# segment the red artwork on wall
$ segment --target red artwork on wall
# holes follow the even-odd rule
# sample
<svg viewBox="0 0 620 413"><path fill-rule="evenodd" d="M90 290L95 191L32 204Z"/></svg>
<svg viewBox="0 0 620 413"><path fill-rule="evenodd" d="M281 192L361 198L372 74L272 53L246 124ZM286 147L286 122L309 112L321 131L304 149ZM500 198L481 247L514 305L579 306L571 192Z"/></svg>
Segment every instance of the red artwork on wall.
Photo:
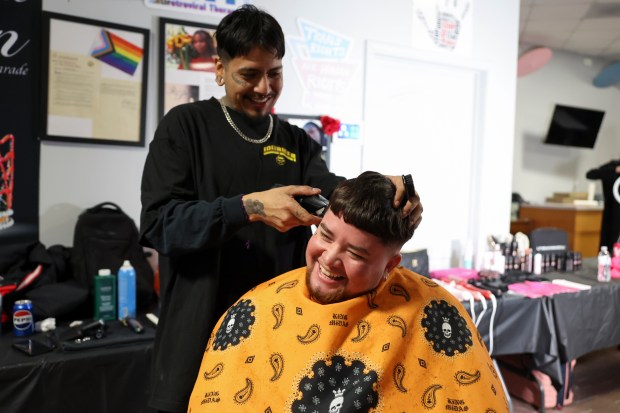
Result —
<svg viewBox="0 0 620 413"><path fill-rule="evenodd" d="M0 230L7 228L13 225L13 221L12 217L13 213L12 207L13 203L14 174L15 154L14 135L8 134L0 139Z"/></svg>

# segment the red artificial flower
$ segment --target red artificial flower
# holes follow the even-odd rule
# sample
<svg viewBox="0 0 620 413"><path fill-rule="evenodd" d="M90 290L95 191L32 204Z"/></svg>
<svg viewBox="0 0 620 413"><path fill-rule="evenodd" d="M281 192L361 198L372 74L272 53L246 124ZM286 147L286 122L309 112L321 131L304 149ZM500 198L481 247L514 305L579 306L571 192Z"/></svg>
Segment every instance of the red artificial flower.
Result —
<svg viewBox="0 0 620 413"><path fill-rule="evenodd" d="M331 135L339 131L341 126L341 122L337 119L335 119L325 115L321 116L320 117L320 121L322 125L322 128L325 134L330 135Z"/></svg>

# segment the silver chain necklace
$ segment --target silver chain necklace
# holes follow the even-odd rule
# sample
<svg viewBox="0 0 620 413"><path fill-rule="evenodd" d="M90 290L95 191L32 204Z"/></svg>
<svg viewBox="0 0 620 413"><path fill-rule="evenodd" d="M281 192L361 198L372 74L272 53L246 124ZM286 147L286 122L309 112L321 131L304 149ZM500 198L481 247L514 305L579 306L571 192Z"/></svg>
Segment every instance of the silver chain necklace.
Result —
<svg viewBox="0 0 620 413"><path fill-rule="evenodd" d="M227 120L230 125L237 133L242 139L250 143L261 144L267 141L270 137L272 132L273 126L273 117L269 113L269 119L270 123L266 134L263 138L259 139L253 139L245 135L237 126L233 121L226 107L222 101L218 100L222 108L224 114Z"/></svg>

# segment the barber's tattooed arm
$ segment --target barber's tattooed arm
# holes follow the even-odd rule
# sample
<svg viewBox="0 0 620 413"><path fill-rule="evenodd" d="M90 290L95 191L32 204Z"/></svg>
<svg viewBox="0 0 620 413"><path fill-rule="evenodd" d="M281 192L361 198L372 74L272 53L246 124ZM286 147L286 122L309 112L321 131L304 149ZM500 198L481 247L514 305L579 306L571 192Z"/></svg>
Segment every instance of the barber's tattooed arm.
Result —
<svg viewBox="0 0 620 413"><path fill-rule="evenodd" d="M297 226L302 226L319 225L321 218L309 213L296 201L295 197L307 197L320 194L320 189L302 185L290 185L286 186L276 185L269 190L250 193L242 196L242 203L250 223L261 222L276 229L281 232L285 232Z"/></svg>
<svg viewBox="0 0 620 413"><path fill-rule="evenodd" d="M262 216L266 216L264 209L264 204L261 202L257 200L248 199L244 199L244 206L247 214L249 215L254 214Z"/></svg>

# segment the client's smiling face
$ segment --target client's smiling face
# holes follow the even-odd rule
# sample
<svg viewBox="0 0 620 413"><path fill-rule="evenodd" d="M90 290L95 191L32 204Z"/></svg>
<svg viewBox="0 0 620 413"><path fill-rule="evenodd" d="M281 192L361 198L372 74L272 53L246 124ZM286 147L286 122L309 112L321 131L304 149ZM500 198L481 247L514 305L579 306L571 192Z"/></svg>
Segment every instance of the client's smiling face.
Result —
<svg viewBox="0 0 620 413"><path fill-rule="evenodd" d="M306 249L306 260L307 264L306 283L312 298L318 302L325 304L338 302L361 295L377 287L387 275L400 261L401 257L397 247L384 245L379 238L345 222L342 218L335 215L329 209L316 232L311 238Z"/></svg>

